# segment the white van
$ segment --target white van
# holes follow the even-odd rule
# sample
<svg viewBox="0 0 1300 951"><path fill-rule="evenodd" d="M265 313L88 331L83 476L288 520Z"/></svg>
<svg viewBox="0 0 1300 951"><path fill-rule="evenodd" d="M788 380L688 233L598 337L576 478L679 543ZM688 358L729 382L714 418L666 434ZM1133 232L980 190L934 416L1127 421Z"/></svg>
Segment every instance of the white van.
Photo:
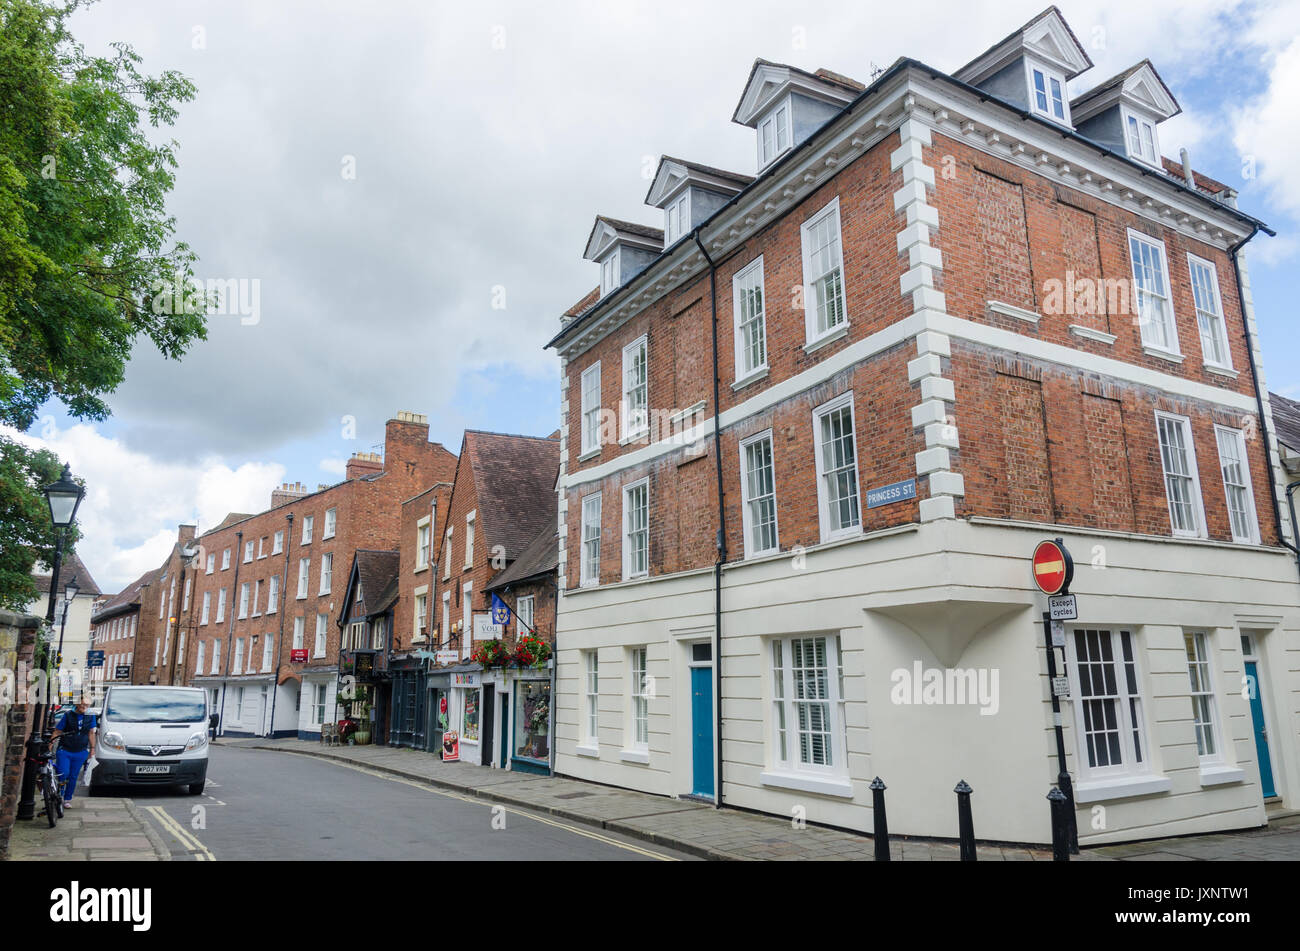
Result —
<svg viewBox="0 0 1300 951"><path fill-rule="evenodd" d="M90 776L90 795L100 795L111 786L166 785L185 785L192 796L201 794L205 785L209 751L206 692L198 688L174 686L133 686L121 685L108 688L98 725L97 764Z"/></svg>

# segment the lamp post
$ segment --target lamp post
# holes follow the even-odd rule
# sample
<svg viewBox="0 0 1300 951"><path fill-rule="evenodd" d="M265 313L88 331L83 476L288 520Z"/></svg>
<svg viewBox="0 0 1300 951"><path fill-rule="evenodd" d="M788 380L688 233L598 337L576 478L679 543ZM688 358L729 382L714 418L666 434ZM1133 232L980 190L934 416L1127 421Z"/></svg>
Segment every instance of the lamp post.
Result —
<svg viewBox="0 0 1300 951"><path fill-rule="evenodd" d="M55 657L55 668L59 686L58 700L62 702L62 678L61 674L62 662L62 654L67 617L71 605L79 592L79 586L74 575L65 587L65 591L58 647Z"/></svg>
<svg viewBox="0 0 1300 951"><path fill-rule="evenodd" d="M48 486L44 491L50 511L52 524L56 532L56 546L50 581L46 617L47 624L53 625L55 611L55 594L58 589L64 539L66 532L74 523L77 510L86 490L72 478L69 465L65 464L59 480ZM26 764L24 771L16 819L31 820L35 815L35 790L36 770ZM31 733L26 745L27 761L42 753L44 746L45 703L41 700L35 707ZM60 651L63 644L60 636Z"/></svg>

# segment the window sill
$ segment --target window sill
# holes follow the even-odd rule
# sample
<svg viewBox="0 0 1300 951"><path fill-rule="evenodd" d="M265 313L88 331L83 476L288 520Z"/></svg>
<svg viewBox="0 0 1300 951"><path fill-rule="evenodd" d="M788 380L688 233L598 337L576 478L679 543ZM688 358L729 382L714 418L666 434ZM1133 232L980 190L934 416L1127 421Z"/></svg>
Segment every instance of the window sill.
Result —
<svg viewBox="0 0 1300 951"><path fill-rule="evenodd" d="M599 750L597 746L580 745L576 745L576 755L593 758L599 758Z"/></svg>
<svg viewBox="0 0 1300 951"><path fill-rule="evenodd" d="M752 371L746 375L739 378L731 384L733 391L738 391L752 384L767 378L769 375L769 367L763 366Z"/></svg>
<svg viewBox="0 0 1300 951"><path fill-rule="evenodd" d="M648 427L626 434L619 440L619 446L625 446L631 443L648 439L649 435Z"/></svg>
<svg viewBox="0 0 1300 951"><path fill-rule="evenodd" d="M629 762L643 764L649 764L649 755L648 750L632 750L624 749L620 751L620 759L625 762Z"/></svg>
<svg viewBox="0 0 1300 951"><path fill-rule="evenodd" d="M601 450L598 446L597 448L585 451L577 457L577 462L583 462L599 456Z"/></svg>
<svg viewBox="0 0 1300 951"><path fill-rule="evenodd" d="M1200 772L1200 783L1202 787L1220 785L1245 781L1245 773L1242 769L1221 764L1201 765Z"/></svg>
<svg viewBox="0 0 1300 951"><path fill-rule="evenodd" d="M847 320L835 329L819 337L809 341L802 348L806 354L811 354L824 347L834 342L847 336L849 327Z"/></svg>
<svg viewBox="0 0 1300 951"><path fill-rule="evenodd" d="M1184 358L1181 354L1148 345L1143 345L1142 349L1147 355L1168 361L1173 363L1180 364L1184 362Z"/></svg>
<svg viewBox="0 0 1300 951"><path fill-rule="evenodd" d="M622 579L625 582L629 582L643 580L649 577L648 572L643 572L629 575L625 574Z"/></svg>
<svg viewBox="0 0 1300 951"><path fill-rule="evenodd" d="M419 566L413 569L413 573L417 574L428 570L429 565L422 565L424 566Z"/></svg>
<svg viewBox="0 0 1300 951"><path fill-rule="evenodd" d="M846 778L822 777L785 772L765 771L760 774L760 781L763 785L844 798L852 798L854 794L851 780Z"/></svg>
<svg viewBox="0 0 1300 951"><path fill-rule="evenodd" d="M1206 363L1203 368L1209 373L1231 379L1237 379L1239 375L1238 371L1227 367Z"/></svg>
<svg viewBox="0 0 1300 951"><path fill-rule="evenodd" d="M1173 781L1162 775L1140 775L1127 777L1079 783L1074 788L1076 802L1081 803L1095 802L1157 794L1169 791Z"/></svg>

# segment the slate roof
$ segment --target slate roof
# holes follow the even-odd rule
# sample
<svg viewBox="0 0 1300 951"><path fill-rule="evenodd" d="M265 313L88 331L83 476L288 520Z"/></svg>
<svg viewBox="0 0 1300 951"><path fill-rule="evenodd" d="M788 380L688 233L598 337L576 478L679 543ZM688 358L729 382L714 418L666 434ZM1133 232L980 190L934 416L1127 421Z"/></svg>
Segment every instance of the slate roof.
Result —
<svg viewBox="0 0 1300 951"><path fill-rule="evenodd" d="M97 623L101 619L116 614L133 605L138 605L141 589L147 584L151 584L160 572L162 568L158 568L146 572L134 581L124 587L120 592L101 604L98 610L92 615L92 623Z"/></svg>
<svg viewBox="0 0 1300 951"><path fill-rule="evenodd" d="M92 578L88 570L74 550L63 554L58 584L64 588L74 577L80 588L79 595L99 596L102 592ZM51 578L50 572L42 574L33 574L33 579L39 592L48 595Z"/></svg>
<svg viewBox="0 0 1300 951"><path fill-rule="evenodd" d="M672 156L664 155L661 160L675 163L700 173L730 181L743 188L755 180L755 176L733 172Z"/></svg>
<svg viewBox="0 0 1300 951"><path fill-rule="evenodd" d="M473 468L477 499L477 519L484 538L490 546L503 545L508 562L517 560L531 544L544 526L553 525L556 517L555 487L560 459L559 439L501 434L466 430L464 454Z"/></svg>
<svg viewBox="0 0 1300 951"><path fill-rule="evenodd" d="M597 215L597 221L603 221L617 230L637 235L652 240L662 242L664 235L664 230L640 224L617 219L604 215Z"/></svg>
<svg viewBox="0 0 1300 951"><path fill-rule="evenodd" d="M382 613L396 601L398 592L399 564L399 552L395 550L388 551L358 549L355 554L355 565L362 588L367 616Z"/></svg>
<svg viewBox="0 0 1300 951"><path fill-rule="evenodd" d="M204 531L204 535L211 534L237 522L245 520L252 517L252 514L242 513L229 513L219 524L209 529Z"/></svg>
<svg viewBox="0 0 1300 951"><path fill-rule="evenodd" d="M1300 454L1300 403L1275 393L1269 392L1269 400L1277 439L1294 453Z"/></svg>
<svg viewBox="0 0 1300 951"><path fill-rule="evenodd" d="M484 590L489 591L502 588L508 585L553 573L558 569L558 523L556 519L543 527L532 542L520 555L516 560L491 580Z"/></svg>

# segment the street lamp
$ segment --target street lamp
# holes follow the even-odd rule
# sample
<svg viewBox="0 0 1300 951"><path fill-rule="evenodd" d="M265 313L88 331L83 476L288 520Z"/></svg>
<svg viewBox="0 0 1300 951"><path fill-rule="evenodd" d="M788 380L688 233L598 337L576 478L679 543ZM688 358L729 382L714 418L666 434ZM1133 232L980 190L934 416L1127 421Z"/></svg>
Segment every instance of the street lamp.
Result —
<svg viewBox="0 0 1300 951"><path fill-rule="evenodd" d="M44 492L50 511L52 524L56 531L56 545L50 580L46 617L46 623L53 625L55 612L55 596L58 589L64 539L66 532L74 522L77 510L85 492L84 487L73 480L69 465L65 463L59 480L45 488ZM44 731L45 703L39 701L35 707L31 734L26 744L27 754L16 818L30 820L35 817L35 790L36 773L30 762L44 751ZM61 631L60 650L63 643Z"/></svg>
<svg viewBox="0 0 1300 951"><path fill-rule="evenodd" d="M65 592L58 648L55 657L59 688L59 695L57 699L61 702L62 698L62 675L61 671L62 663L62 653L67 619L70 607L79 592L79 587L75 574L65 587Z"/></svg>

